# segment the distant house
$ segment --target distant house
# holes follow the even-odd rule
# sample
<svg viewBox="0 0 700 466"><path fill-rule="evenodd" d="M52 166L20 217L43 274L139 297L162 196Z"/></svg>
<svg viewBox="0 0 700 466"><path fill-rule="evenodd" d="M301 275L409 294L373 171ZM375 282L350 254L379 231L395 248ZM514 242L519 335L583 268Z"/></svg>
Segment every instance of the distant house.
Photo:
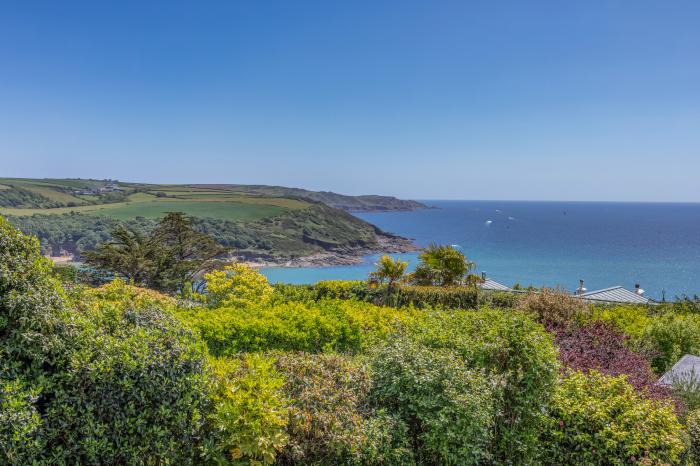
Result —
<svg viewBox="0 0 700 466"><path fill-rule="evenodd" d="M670 386L679 383L687 383L700 382L700 357L688 354L686 354L667 372L659 379L658 384L666 386Z"/></svg>
<svg viewBox="0 0 700 466"><path fill-rule="evenodd" d="M607 303L642 304L649 304L653 302L650 299L643 296L639 291L635 292L626 289L621 286L616 286L608 288L588 292L578 293L578 292L574 294L584 300L594 303L598 302Z"/></svg>
<svg viewBox="0 0 700 466"><path fill-rule="evenodd" d="M513 291L512 289L502 284L490 279L486 277L486 274L482 272L482 281L479 285L480 288L484 290L497 291Z"/></svg>

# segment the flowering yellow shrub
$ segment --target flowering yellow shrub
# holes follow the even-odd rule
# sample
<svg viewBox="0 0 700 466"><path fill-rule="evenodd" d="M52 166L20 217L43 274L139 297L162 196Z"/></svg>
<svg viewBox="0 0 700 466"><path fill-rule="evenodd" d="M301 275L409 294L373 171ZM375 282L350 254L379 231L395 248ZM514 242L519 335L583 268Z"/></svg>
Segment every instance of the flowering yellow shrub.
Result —
<svg viewBox="0 0 700 466"><path fill-rule="evenodd" d="M273 290L266 277L258 271L242 264L233 264L225 267L223 271L217 270L205 275L206 284L208 293L205 299L210 307L233 307L240 308L255 304L266 304L272 296Z"/></svg>

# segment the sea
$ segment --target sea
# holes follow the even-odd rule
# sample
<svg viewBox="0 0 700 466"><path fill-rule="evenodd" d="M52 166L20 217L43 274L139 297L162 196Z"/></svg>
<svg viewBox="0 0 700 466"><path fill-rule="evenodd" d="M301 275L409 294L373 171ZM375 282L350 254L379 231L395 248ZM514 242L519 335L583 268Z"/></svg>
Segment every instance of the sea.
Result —
<svg viewBox="0 0 700 466"><path fill-rule="evenodd" d="M485 272L489 278L506 285L559 287L571 291L577 288L581 279L589 291L620 285L631 290L638 283L648 296L658 300L700 294L700 203L550 202L512 201L421 201L434 208L411 211L356 213L355 215L387 231L413 239L421 248L431 243L451 245L464 253L468 259L476 263L476 273ZM334 279L365 279L380 255L365 256L362 265L297 268L267 268L261 269L271 282L302 284ZM411 270L418 262L418 253L393 254L408 262Z"/></svg>

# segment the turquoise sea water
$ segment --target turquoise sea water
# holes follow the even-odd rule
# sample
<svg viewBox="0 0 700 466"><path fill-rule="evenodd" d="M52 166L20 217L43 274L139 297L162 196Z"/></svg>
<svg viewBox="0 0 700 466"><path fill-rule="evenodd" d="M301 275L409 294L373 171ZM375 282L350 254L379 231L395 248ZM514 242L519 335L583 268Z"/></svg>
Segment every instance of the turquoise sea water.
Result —
<svg viewBox="0 0 700 466"><path fill-rule="evenodd" d="M478 272L484 271L493 279L510 286L517 282L526 285L562 286L570 290L576 288L579 279L584 279L589 290L621 285L631 289L638 281L649 296L660 299L664 292L668 299L681 294L700 294L700 204L655 203L531 202L499 201L423 201L439 208L407 212L360 213L356 215L390 232L413 238L418 245L424 246L432 242L455 245L477 264ZM284 269L268 268L262 270L272 282L309 283L329 279L365 279L378 256L370 256L362 265L352 266ZM417 263L416 254L398 255L409 261L412 268Z"/></svg>

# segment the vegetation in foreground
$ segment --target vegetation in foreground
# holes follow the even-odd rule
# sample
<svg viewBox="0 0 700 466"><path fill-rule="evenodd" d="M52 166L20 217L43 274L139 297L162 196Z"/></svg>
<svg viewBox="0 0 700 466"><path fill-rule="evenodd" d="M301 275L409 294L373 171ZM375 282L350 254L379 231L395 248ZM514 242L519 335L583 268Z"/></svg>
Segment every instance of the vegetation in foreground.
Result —
<svg viewBox="0 0 700 466"><path fill-rule="evenodd" d="M350 465L589 464L694 464L699 448L697 407L671 391L654 391L651 375L668 367L679 353L694 350L700 342L698 303L689 302L653 308L620 306L593 308L550 291L527 295L516 303L489 299L468 283L467 274L455 278L453 287L403 285L395 266L384 268L394 278L389 292L386 284L334 282L305 287L271 287L259 273L240 265L204 274L209 293L168 295L115 280L98 288L57 280L51 264L40 255L38 241L24 236L0 218L0 463L9 464L264 464ZM443 281L445 268L456 264L451 254L446 261L423 261L434 279ZM630 372L642 361L650 373ZM403 291L411 297L396 299Z"/></svg>

